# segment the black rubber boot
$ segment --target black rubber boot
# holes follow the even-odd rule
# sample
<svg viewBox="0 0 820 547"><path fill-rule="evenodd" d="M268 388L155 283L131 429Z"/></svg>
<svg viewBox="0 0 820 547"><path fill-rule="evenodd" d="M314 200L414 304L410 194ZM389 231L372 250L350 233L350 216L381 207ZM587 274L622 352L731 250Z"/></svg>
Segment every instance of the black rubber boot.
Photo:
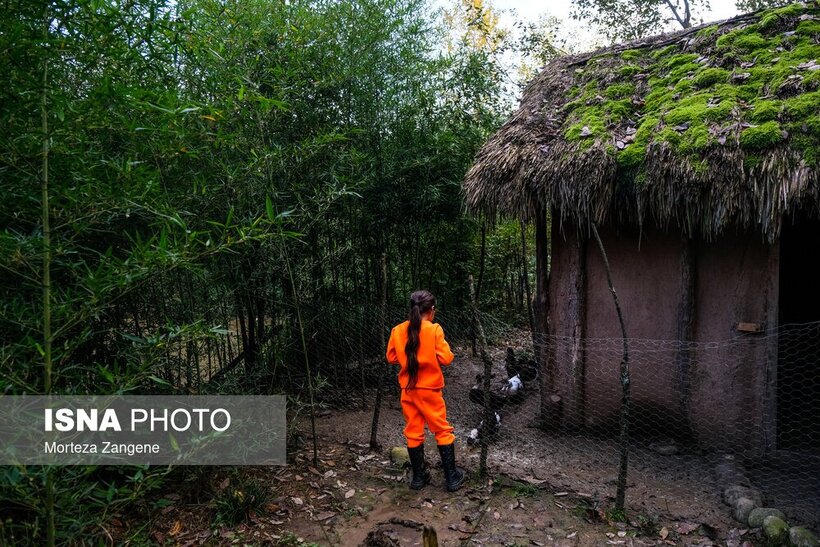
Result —
<svg viewBox="0 0 820 547"><path fill-rule="evenodd" d="M456 466L454 446L454 443L446 445L438 445L445 477L446 489L451 492L458 490L464 483L466 479L466 474L464 470Z"/></svg>
<svg viewBox="0 0 820 547"><path fill-rule="evenodd" d="M418 490L422 488L431 481L430 471L426 468L424 453L424 444L413 448L408 448L409 459L410 459L412 470L412 479L410 483L410 488L414 490Z"/></svg>

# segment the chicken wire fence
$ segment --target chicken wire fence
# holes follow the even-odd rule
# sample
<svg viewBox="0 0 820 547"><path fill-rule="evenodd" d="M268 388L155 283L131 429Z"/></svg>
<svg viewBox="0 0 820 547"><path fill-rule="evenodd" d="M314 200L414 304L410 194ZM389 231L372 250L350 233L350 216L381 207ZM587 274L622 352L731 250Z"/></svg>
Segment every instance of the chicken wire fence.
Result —
<svg viewBox="0 0 820 547"><path fill-rule="evenodd" d="M732 334L728 340L709 342L627 339L629 402L629 455L628 505L671 511L669 502L685 500L691 517L698 517L694 506L708 498L713 504L734 503L738 491L759 506L777 507L793 520L818 529L820 521L820 323L783 326L766 332ZM492 370L490 402L496 420L487 426L482 423L483 407L481 341L476 335L475 315L468 310L438 310L435 320L441 324L457 359L445 370L445 399L465 463L476 466L477 450L470 447L483 436L488 440L491 471L496 470L604 500L614 495L619 459L619 417L622 410L624 342L622 338L580 338L539 335L487 313L478 313ZM337 439L367 443L377 390L383 393L377 439L385 446L403 445L397 369L385 364L384 355L390 328L406 318L406 309L375 306L319 312L302 323L283 327L261 349L270 383L306 401L307 375L311 374L315 411ZM240 365L226 374L214 373L220 383L248 373ZM333 422L347 413L355 419Z"/></svg>

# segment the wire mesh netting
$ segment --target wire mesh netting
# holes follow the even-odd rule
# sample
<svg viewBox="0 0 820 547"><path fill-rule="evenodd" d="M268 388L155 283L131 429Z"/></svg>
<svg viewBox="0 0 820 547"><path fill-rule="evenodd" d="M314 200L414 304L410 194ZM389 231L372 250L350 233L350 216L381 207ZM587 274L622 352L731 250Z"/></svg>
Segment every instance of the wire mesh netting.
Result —
<svg viewBox="0 0 820 547"><path fill-rule="evenodd" d="M739 333L727 340L695 343L672 340L628 339L629 435L627 505L646 511L705 521L713 514L731 514L738 495L752 498L756 505L782 509L791 520L816 528L820 521L820 323L808 323L748 334ZM488 439L490 469L555 489L580 493L596 504L614 496L619 462L619 418L622 412L624 340L541 336L487 313L478 313L492 367L490 401L499 422L482 425L483 410L481 339L476 340L474 314L461 310L438 310L435 320L441 324L457 358L445 371L445 400L465 464L474 469L478 464L478 440ZM340 442L368 443L377 389L384 393L377 437L382 446L404 446L396 369L384 363L385 345L391 328L405 319L406 309L372 306L315 314L299 328L284 326L262 346L269 363L267 381L287 390L305 404L308 370L313 382L319 437ZM248 374L243 365L210 375L223 385ZM305 411L296 419L306 441Z"/></svg>

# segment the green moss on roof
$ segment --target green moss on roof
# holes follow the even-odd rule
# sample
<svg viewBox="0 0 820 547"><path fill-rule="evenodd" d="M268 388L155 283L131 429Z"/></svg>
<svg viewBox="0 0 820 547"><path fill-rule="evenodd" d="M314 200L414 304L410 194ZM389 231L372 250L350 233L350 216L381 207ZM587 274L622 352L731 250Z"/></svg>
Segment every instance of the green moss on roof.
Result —
<svg viewBox="0 0 820 547"><path fill-rule="evenodd" d="M668 69L672 69L681 65L693 63L699 58L699 55L692 53L688 53L686 54L671 55L667 56L665 55L661 57L660 67Z"/></svg>
<svg viewBox="0 0 820 547"><path fill-rule="evenodd" d="M634 84L625 82L611 85L605 91L605 96L611 99L617 99L629 96L634 93L635 89Z"/></svg>
<svg viewBox="0 0 820 547"><path fill-rule="evenodd" d="M777 25L784 19L787 18L799 17L804 9L800 4L791 4L791 5L776 9L771 10L763 14L758 25L763 30L767 30Z"/></svg>
<svg viewBox="0 0 820 547"><path fill-rule="evenodd" d="M799 120L808 118L813 114L820 112L820 92L810 92L784 101L784 109L786 114L793 120Z"/></svg>
<svg viewBox="0 0 820 547"><path fill-rule="evenodd" d="M743 122L753 125L739 133L740 145L745 150L757 152L778 145L786 138L781 123L790 123L820 111L820 72L799 68L800 64L820 58L820 47L814 38L820 28L820 8L797 5L762 12L759 18L727 31L719 24L697 30L697 46L687 51L680 50L686 40L656 49L634 49L593 57L583 72L576 72L576 88L581 90L569 105L563 136L585 148L597 141L607 146L619 138L619 128L627 124L637 131L634 140L615 152L618 167L636 172L652 143L662 143L690 162L693 168L701 163L701 155L712 146L730 146L737 141L737 132L729 136L721 129ZM808 138L794 141L793 146L808 156L809 145L819 147L814 129L804 131ZM819 20L799 18L808 11ZM647 78L635 80L635 74L645 74ZM597 86L602 80L609 83L602 89ZM717 134L725 134L719 143Z"/></svg>
<svg viewBox="0 0 820 547"><path fill-rule="evenodd" d="M636 49L631 50L626 50L620 53L620 58L626 61L631 61L640 58L645 54L641 51Z"/></svg>
<svg viewBox="0 0 820 547"><path fill-rule="evenodd" d="M774 121L770 121L757 126L752 126L744 129L740 136L740 143L742 148L752 151L760 151L771 147L781 142L785 137L782 129L778 123Z"/></svg>
<svg viewBox="0 0 820 547"><path fill-rule="evenodd" d="M802 22L797 26L796 30L797 34L806 35L812 36L820 34L820 22L816 20L807 20Z"/></svg>
<svg viewBox="0 0 820 547"><path fill-rule="evenodd" d="M756 51L762 48L764 48L770 45L771 40L756 32L750 32L741 35L736 38L733 43L732 46L739 51L744 52L749 52Z"/></svg>
<svg viewBox="0 0 820 547"><path fill-rule="evenodd" d="M699 71L693 78L693 82L697 87L702 88L708 87L720 83L727 83L729 76L729 72L723 69L717 68L708 68Z"/></svg>
<svg viewBox="0 0 820 547"><path fill-rule="evenodd" d="M638 168L643 162L645 158L647 146L660 121L658 118L648 116L644 117L634 136L634 141L617 154L616 159L617 163L622 167L628 169Z"/></svg>
<svg viewBox="0 0 820 547"><path fill-rule="evenodd" d="M760 101L755 101L749 114L749 119L753 122L758 123L775 120L777 119L782 108L782 104L780 101L768 100L758 100Z"/></svg>
<svg viewBox="0 0 820 547"><path fill-rule="evenodd" d="M618 69L619 75L624 78L629 78L634 75L641 72L642 68L635 64L628 64L623 66Z"/></svg>

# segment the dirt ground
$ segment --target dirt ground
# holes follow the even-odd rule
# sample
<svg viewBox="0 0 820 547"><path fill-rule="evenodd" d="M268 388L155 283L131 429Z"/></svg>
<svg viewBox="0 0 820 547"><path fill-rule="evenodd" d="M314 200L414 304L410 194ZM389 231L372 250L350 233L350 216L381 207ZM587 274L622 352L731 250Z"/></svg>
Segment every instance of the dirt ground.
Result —
<svg viewBox="0 0 820 547"><path fill-rule="evenodd" d="M480 480L473 474L465 488L453 494L443 489L440 469L433 468L434 482L418 492L407 489L408 470L395 466L385 454L370 452L365 443L335 443L322 435L318 467L313 467L310 446L298 452L295 463L284 468L247 468L238 475L215 474L209 482L217 493L240 489L250 480L268 486L274 495L259 512L251 513L249 522L233 526L213 526L213 502L189 503L185 484L164 497L178 500L160 511L152 523L152 540L160 544L185 546L202 545L333 545L344 546L421 545L423 525L435 528L440 545L554 545L558 546L637 545L721 545L749 547L760 543L752 532L731 527L718 528L709 523L659 515L657 522L644 513L629 511L629 524L611 521L605 507L587 493L557 491L540 479L516 480L498 473L491 479ZM428 461L435 466L435 459L428 453Z"/></svg>
<svg viewBox="0 0 820 547"><path fill-rule="evenodd" d="M538 395L534 389L520 404L505 409L499 440L490 446L490 479L477 479L479 448L464 443L467 433L479 420L480 408L469 401L467 393L482 365L477 359L462 356L447 373L445 396L457 437L457 460L472 474L469 484L452 495L444 490L434 440L428 431L427 460L433 467L434 483L418 493L407 489L407 472L389 460L390 447L403 447L403 422L397 395L388 395L383 403L379 436L383 450L371 453L368 446L372 410L323 411L317 423L318 465L313 466L309 423L299 426L307 441L296 454L295 463L283 468L245 468L235 471L217 469L208 482L212 497L243 488L251 480L267 489L271 497L264 507L251 512L249 522L232 526L214 525L215 506L208 496L185 494L186 488L203 490L203 486L180 485L177 492L165 495L172 502L155 514L150 524L153 541L173 545L421 545L423 525L434 527L441 545L721 545L732 547L762 545L756 530L739 529L720 498L710 462L699 454L662 455L639 444L631 450L627 500L626 524L612 519L617 469L617 446L612 439L548 434L532 426L538 410ZM503 348L492 349L498 377L503 376ZM466 348L455 348L460 356L470 355Z"/></svg>

